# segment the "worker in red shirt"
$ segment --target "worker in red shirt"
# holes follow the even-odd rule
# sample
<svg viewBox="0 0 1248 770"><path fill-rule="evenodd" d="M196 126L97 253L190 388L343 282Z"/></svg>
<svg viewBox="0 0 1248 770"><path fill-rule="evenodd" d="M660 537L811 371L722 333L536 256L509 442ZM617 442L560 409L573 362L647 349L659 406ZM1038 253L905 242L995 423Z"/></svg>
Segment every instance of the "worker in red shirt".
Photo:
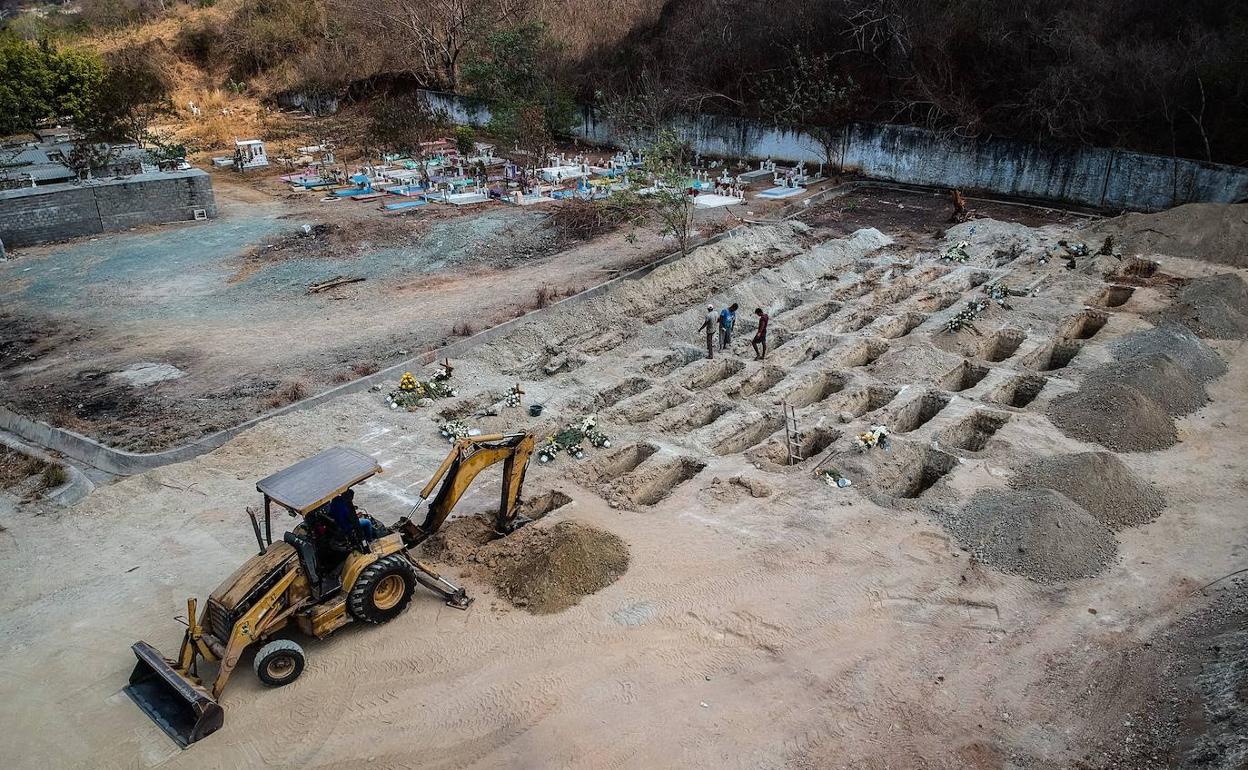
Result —
<svg viewBox="0 0 1248 770"><path fill-rule="evenodd" d="M754 312L758 319L758 324L756 333L752 341L752 345L756 355L756 360L764 360L767 348L766 338L769 316L762 308L756 308Z"/></svg>

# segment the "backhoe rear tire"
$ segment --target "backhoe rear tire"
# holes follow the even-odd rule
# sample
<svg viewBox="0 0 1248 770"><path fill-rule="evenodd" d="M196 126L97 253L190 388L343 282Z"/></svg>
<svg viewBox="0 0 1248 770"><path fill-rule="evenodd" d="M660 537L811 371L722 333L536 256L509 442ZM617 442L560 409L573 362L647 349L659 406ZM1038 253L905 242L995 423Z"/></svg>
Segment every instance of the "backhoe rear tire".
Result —
<svg viewBox="0 0 1248 770"><path fill-rule="evenodd" d="M259 679L268 686L281 686L291 683L300 676L305 666L305 658L302 648L294 641L282 639L272 641L263 646L255 655L253 667Z"/></svg>
<svg viewBox="0 0 1248 770"><path fill-rule="evenodd" d="M409 561L402 554L392 554L381 558L364 568L349 592L347 605L350 613L356 620L374 624L384 623L401 614L411 600L416 583L416 574Z"/></svg>

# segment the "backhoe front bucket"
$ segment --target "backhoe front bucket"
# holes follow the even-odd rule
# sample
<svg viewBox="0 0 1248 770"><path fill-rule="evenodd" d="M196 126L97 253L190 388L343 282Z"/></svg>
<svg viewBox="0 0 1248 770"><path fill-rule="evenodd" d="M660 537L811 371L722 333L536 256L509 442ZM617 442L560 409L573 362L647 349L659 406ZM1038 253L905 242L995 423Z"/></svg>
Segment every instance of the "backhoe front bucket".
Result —
<svg viewBox="0 0 1248 770"><path fill-rule="evenodd" d="M140 641L131 646L138 661L124 690L149 717L183 748L222 728L224 719L223 710L207 691L178 673L158 651L146 642Z"/></svg>

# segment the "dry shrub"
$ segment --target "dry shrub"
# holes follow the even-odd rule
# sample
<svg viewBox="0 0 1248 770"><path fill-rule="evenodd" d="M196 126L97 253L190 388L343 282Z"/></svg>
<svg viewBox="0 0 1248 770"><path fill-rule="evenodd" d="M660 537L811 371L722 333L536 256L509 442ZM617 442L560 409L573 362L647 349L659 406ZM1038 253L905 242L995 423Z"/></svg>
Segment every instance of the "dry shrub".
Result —
<svg viewBox="0 0 1248 770"><path fill-rule="evenodd" d="M636 220L642 213L641 203L635 197L617 194L605 200L589 201L578 199L568 199L553 211L547 221L547 226L552 228L563 238L588 240L613 231L625 223Z"/></svg>
<svg viewBox="0 0 1248 770"><path fill-rule="evenodd" d="M303 400L307 395L307 390L303 383L299 381L292 381L287 383L273 392L268 401L268 405L272 408L278 408Z"/></svg>
<svg viewBox="0 0 1248 770"><path fill-rule="evenodd" d="M54 489L66 483L68 479L68 474L65 468L59 465L51 464L45 464L40 475L40 486L44 489Z"/></svg>
<svg viewBox="0 0 1248 770"><path fill-rule="evenodd" d="M534 295L533 306L536 309L541 309L547 307L554 295L548 286L544 285L537 288Z"/></svg>
<svg viewBox="0 0 1248 770"><path fill-rule="evenodd" d="M474 326L467 322L463 322L454 325L452 331L452 335L463 337L469 337L475 334Z"/></svg>

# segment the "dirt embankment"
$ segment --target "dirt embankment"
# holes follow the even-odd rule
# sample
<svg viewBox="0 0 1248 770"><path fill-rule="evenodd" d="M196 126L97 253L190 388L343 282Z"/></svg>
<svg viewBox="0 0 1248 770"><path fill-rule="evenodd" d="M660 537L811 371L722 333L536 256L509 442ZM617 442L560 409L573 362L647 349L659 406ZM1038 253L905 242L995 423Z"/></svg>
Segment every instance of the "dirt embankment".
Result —
<svg viewBox="0 0 1248 770"><path fill-rule="evenodd" d="M1209 401L1204 384L1225 372L1225 364L1217 354L1188 329L1171 324L1124 337L1112 345L1117 361L1092 369L1076 392L1055 399L1049 404L1048 417L1067 435L1123 452L1152 451L1174 446L1178 436L1173 418L1199 410Z"/></svg>
<svg viewBox="0 0 1248 770"><path fill-rule="evenodd" d="M1239 267L1248 267L1248 204L1193 203L1153 214L1131 213L1097 223L1084 231L1087 241L1098 244L1111 235L1116 245L1126 254L1162 254Z"/></svg>
<svg viewBox="0 0 1248 770"><path fill-rule="evenodd" d="M944 514L944 524L951 534L979 560L1002 571L1021 575L1039 582L1058 582L1096 575L1117 558L1117 541L1111 530L1085 509L1065 496L1049 489L1028 489L1014 491L986 490L979 492L956 514Z"/></svg>
<svg viewBox="0 0 1248 770"><path fill-rule="evenodd" d="M1015 488L1046 488L1061 493L1080 505L1100 521L1112 529L1141 525L1155 518L1165 506L1165 499L1152 485L1136 476L1116 455L1106 452L1086 452L1046 457L1020 468L1010 482Z"/></svg>
<svg viewBox="0 0 1248 770"><path fill-rule="evenodd" d="M629 568L628 546L617 535L574 521L562 521L551 526L529 525L501 539L496 536L487 517L475 516L450 521L424 548L429 559L466 568L465 572L492 585L499 594L514 605L536 614L556 613L575 605L583 598L613 584Z"/></svg>
<svg viewBox="0 0 1248 770"><path fill-rule="evenodd" d="M1243 339L1248 337L1248 286L1238 275L1227 273L1192 280L1177 291L1173 301L1169 306L1149 316L1149 320L1157 324L1176 322L1186 326L1199 336L1214 339Z"/></svg>

